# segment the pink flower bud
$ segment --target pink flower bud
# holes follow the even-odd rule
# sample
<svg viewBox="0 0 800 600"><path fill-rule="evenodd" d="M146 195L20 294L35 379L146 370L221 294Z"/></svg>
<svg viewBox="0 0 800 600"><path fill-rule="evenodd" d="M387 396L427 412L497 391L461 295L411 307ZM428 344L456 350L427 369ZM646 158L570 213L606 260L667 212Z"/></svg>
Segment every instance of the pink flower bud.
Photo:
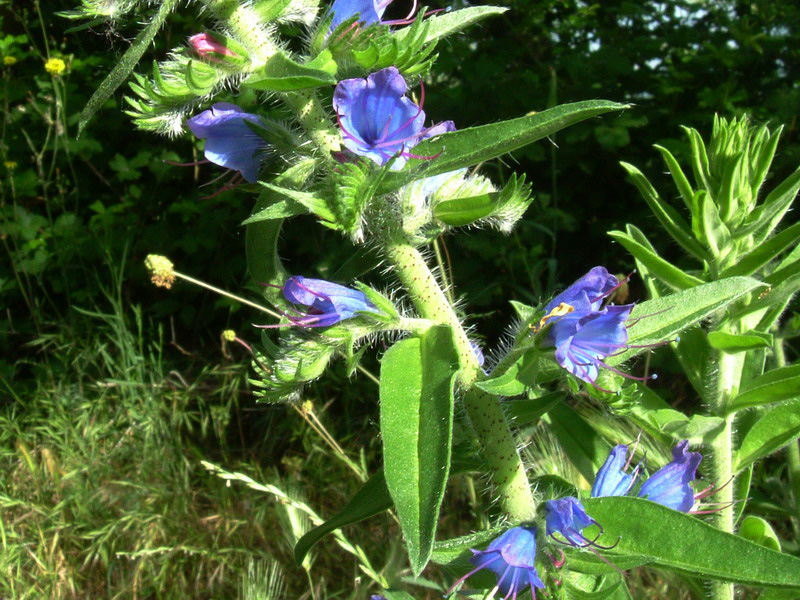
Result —
<svg viewBox="0 0 800 600"><path fill-rule="evenodd" d="M200 33L189 37L189 42L194 50L203 57L209 60L217 60L221 57L238 57L238 55L227 47L221 44L209 34L205 33Z"/></svg>

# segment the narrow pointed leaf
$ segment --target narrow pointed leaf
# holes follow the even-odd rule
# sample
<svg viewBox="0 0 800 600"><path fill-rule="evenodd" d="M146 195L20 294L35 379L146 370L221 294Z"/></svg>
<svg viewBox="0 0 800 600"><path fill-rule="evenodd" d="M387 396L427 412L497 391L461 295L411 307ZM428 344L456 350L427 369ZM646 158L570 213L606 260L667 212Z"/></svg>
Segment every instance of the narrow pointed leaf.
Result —
<svg viewBox="0 0 800 600"><path fill-rule="evenodd" d="M432 16L425 21L427 28L425 32L425 44L433 42L464 29L469 26L485 18L501 14L507 11L508 7L488 6L476 6ZM395 36L402 40L408 35L409 28L395 32Z"/></svg>
<svg viewBox="0 0 800 600"><path fill-rule="evenodd" d="M605 554L611 562L616 562L615 554L649 557L651 564L699 577L722 580L751 585L800 588L800 559L765 548L732 534L726 533L694 517L643 499L630 497L609 497L584 500L584 505L588 514L605 528L599 544L614 545L614 550Z"/></svg>
<svg viewBox="0 0 800 600"><path fill-rule="evenodd" d="M800 436L800 400L793 400L767 410L763 415L746 433L736 454L734 462L736 472L773 453Z"/></svg>
<svg viewBox="0 0 800 600"><path fill-rule="evenodd" d="M386 352L381 362L380 415L384 455L384 471L388 488L397 511L413 571L418 575L429 560L450 465L453 418L453 392L458 363L458 354L454 346L451 328L437 325L420 337L408 338L397 343Z"/></svg>
<svg viewBox="0 0 800 600"><path fill-rule="evenodd" d="M669 170L676 187L680 193L683 200L689 210L691 210L693 205L694 190L692 189L691 185L679 164L672 154L665 148L658 145L653 145L660 153Z"/></svg>
<svg viewBox="0 0 800 600"><path fill-rule="evenodd" d="M728 353L732 353L764 348L771 347L773 340L773 335L755 331L744 334L734 334L718 331L713 331L708 334L707 338L710 346Z"/></svg>
<svg viewBox="0 0 800 600"><path fill-rule="evenodd" d="M747 220L744 227L737 232L737 237L753 235L756 243L762 243L777 226L791 205L800 189L800 169L798 169L771 192L760 206L753 211Z"/></svg>
<svg viewBox="0 0 800 600"><path fill-rule="evenodd" d="M629 329L629 345L642 345L655 344L675 338L682 331L713 315L717 311L726 307L751 291L764 286L760 281L746 277L734 277L701 285L666 296L644 302L635 306L630 317L631 322L636 322ZM623 354L608 358L606 362L613 365L627 360L646 349L640 348L632 348Z"/></svg>
<svg viewBox="0 0 800 600"><path fill-rule="evenodd" d="M564 452L586 481L592 483L597 471L609 455L611 448L589 424L568 405L561 403L550 409L545 418L550 422L552 431Z"/></svg>
<svg viewBox="0 0 800 600"><path fill-rule="evenodd" d="M796 223L782 231L762 244L758 245L746 255L738 259L737 263L726 269L721 274L721 278L740 275L750 275L763 266L772 260L800 239L800 223Z"/></svg>
<svg viewBox="0 0 800 600"><path fill-rule="evenodd" d="M178 3L178 0L162 0L158 10L152 20L136 37L130 47L93 94L81 112L78 124L78 137L82 133L86 125L94 115L128 77L163 24L169 14Z"/></svg>
<svg viewBox="0 0 800 600"><path fill-rule="evenodd" d="M701 260L711 259L706 249L694 238L690 227L675 209L661 199L658 193L648 180L639 169L629 163L621 162L621 166L625 169L636 187L665 230L688 252Z"/></svg>
<svg viewBox="0 0 800 600"><path fill-rule="evenodd" d="M728 408L729 413L750 407L779 402L795 398L800 398L800 365L792 365L775 369L764 374L753 381L732 400Z"/></svg>
<svg viewBox="0 0 800 600"><path fill-rule="evenodd" d="M686 273L632 238L626 233L619 231L612 231L608 234L626 248L634 257L645 265L650 273L658 279L674 289L681 290L702 284L702 280Z"/></svg>
<svg viewBox="0 0 800 600"><path fill-rule="evenodd" d="M435 175L474 165L500 156L546 137L580 121L609 112L625 110L628 105L602 100L591 100L558 106L535 114L514 119L451 132L423 142L414 147L413 153L420 156L437 156L430 160L410 160L408 165L401 171L388 174L381 186L380 193L389 193L416 179Z"/></svg>
<svg viewBox="0 0 800 600"><path fill-rule="evenodd" d="M242 86L258 90L284 92L336 84L337 65L329 50L324 50L311 62L307 64L298 63L280 51L275 54L259 69L242 82Z"/></svg>

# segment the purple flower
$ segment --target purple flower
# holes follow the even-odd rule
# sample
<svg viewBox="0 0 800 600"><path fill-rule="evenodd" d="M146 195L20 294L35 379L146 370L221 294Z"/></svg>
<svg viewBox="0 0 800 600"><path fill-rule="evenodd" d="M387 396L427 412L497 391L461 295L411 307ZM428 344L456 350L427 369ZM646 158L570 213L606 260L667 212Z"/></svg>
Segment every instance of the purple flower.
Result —
<svg viewBox="0 0 800 600"><path fill-rule="evenodd" d="M545 502L546 522L546 534L554 537L557 532L571 545L581 547L592 545L594 541L586 538L583 534L583 529L589 526L598 524L592 518L587 515L583 506L577 498L571 497L566 497Z"/></svg>
<svg viewBox="0 0 800 600"><path fill-rule="evenodd" d="M599 310L604 299L619 286L619 280L602 266L598 266L593 268L550 302L545 308L546 315L563 302L570 305L577 311L586 310Z"/></svg>
<svg viewBox="0 0 800 600"><path fill-rule="evenodd" d="M393 171L401 169L409 158L428 158L412 154L407 151L422 140L456 129L452 121L443 122L428 128L423 127L426 116L422 108L424 94L419 106L405 96L408 88L406 82L395 67L389 67L370 75L365 79L358 78L343 80L336 87L333 98L333 105L344 139L344 144L351 152L368 158L379 165L385 165L393 156L397 157L392 166Z"/></svg>
<svg viewBox="0 0 800 600"><path fill-rule="evenodd" d="M211 108L193 117L186 122L190 130L197 137L206 140L204 151L205 158L215 164L231 169L238 170L247 182L256 182L260 165L268 148L267 142L253 131L246 123L246 121L262 125L261 119L256 115L244 112L240 107L229 103L216 103Z"/></svg>
<svg viewBox="0 0 800 600"><path fill-rule="evenodd" d="M336 29L342 23L357 15L359 16L359 23L367 25L379 24L387 7L391 4L393 0L335 0L329 11L333 16L329 31Z"/></svg>
<svg viewBox="0 0 800 600"><path fill-rule="evenodd" d="M696 477L696 470L703 457L700 453L687 451L688 440L682 440L673 450L673 460L653 474L642 486L637 495L681 512L688 512L692 509L695 499L695 494L690 484Z"/></svg>
<svg viewBox="0 0 800 600"><path fill-rule="evenodd" d="M612 450L602 467L598 471L591 492L591 497L626 496L635 483L638 476L638 466L631 475L626 473L628 445L617 445Z"/></svg>
<svg viewBox="0 0 800 600"><path fill-rule="evenodd" d="M587 310L575 311L559 318L553 325L550 332L550 338L555 346L555 358L559 365L578 378L593 385L599 374L599 368L605 368L620 373L603 362L606 357L627 348L628 334L625 324L634 306L632 305L608 306L599 311Z"/></svg>
<svg viewBox="0 0 800 600"><path fill-rule="evenodd" d="M497 575L497 588L504 594L504 598L511 598L516 599L518 594L524 591L530 586L532 596L535 600L535 588L543 588L544 584L539 577L535 566L537 529L533 527L519 526L508 530L491 542L485 551L472 550L473 555L469 560L476 568L457 580L448 592L452 591L456 586L475 573L483 569L489 569Z"/></svg>
<svg viewBox="0 0 800 600"><path fill-rule="evenodd" d="M366 297L364 293L341 285L323 280L306 278L299 276L293 276L286 281L282 289L284 297L291 303L307 307L306 312L297 316L293 315L289 317L292 324L307 327L322 327L332 325L342 320L354 317L359 312L377 312L376 308Z"/></svg>

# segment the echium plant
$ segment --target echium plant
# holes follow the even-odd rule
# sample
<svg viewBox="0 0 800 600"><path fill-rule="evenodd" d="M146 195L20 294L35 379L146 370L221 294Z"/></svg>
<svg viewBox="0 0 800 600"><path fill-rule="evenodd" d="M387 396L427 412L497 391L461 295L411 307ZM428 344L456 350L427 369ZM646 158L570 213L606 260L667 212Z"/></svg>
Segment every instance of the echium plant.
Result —
<svg viewBox="0 0 800 600"><path fill-rule="evenodd" d="M462 129L445 115L426 114L423 78L433 68L437 42L505 9L486 6L384 21L388 1L342 0L322 5L312 0L197 0L193 3L211 22L146 75L136 75L129 103L136 126L169 135L187 134L203 140L206 161L236 172L226 186L257 192L252 214L245 222L249 271L274 309L255 354L253 383L264 402L295 402L306 384L322 375L332 359L344 358L352 374L373 340L383 339L378 398L384 463L340 513L299 540L294 550L298 563L329 531L387 510L396 512L415 577L432 561L444 566L435 584L450 595L478 589L507 599L538 592L561 598L630 598L622 570L644 564L714 581L714 598L733 598L732 583L800 589L800 560L765 546L764 535L736 535L736 522L744 516L754 462L798 438L799 366L785 364L779 318L800 284L797 224L775 233L800 185L800 171L760 197L779 135L741 120L716 120L709 146L691 129L693 185L670 153L660 148L691 219L664 202L635 167L624 165L665 229L698 264L688 271L663 259L636 226L611 234L632 253L652 299L636 305L613 303L625 281L598 265L537 307L512 302L516 314L502 347L483 350L468 333L466 305L455 306L441 274L430 267L430 249L442 233L484 226L509 232L532 200L530 186L517 174L500 187L478 171L478 166L587 118L629 107L599 99L560 106L511 120ZM328 282L308 273L287 275L277 255L282 220L307 213L355 245L376 248L392 294L356 282ZM493 528L459 538L439 541L437 527L450 475L465 471L486 473L496 505ZM705 408L690 417L674 409L651 388L630 358L671 344ZM558 475L522 456L520 432L534 424L559 445L548 451L571 467ZM290 51L277 26L290 21L309 28L302 51ZM167 260L150 257L155 281L171 283L178 275ZM177 2L166 0L136 45L139 51ZM269 100L274 106L231 104L228 89L252 90L241 98ZM401 584L370 569L364 571L383 588ZM386 598L407 598L405 591L383 589ZM695 490L698 468L707 483ZM639 428L641 444L627 447ZM83 0L83 12L90 15L93 1ZM696 515L710 513L713 526Z"/></svg>

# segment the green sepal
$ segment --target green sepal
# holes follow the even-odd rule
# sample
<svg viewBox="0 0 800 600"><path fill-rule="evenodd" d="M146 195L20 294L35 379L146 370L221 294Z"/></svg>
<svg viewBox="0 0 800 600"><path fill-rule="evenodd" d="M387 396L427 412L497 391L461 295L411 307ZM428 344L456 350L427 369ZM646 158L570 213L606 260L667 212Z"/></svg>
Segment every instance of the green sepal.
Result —
<svg viewBox="0 0 800 600"><path fill-rule="evenodd" d="M727 353L733 353L771 347L773 343L773 336L770 334L756 331L752 331L742 334L736 334L720 331L712 331L707 336L708 342L711 347L721 350Z"/></svg>
<svg viewBox="0 0 800 600"><path fill-rule="evenodd" d="M283 52L278 52L269 58L264 65L254 72L242 82L241 86L263 91L286 92L332 85L336 84L336 74L338 67L330 51L324 50L310 62L303 64L299 63Z"/></svg>
<svg viewBox="0 0 800 600"><path fill-rule="evenodd" d="M366 318L373 318L385 322L391 322L401 318L395 305L389 298L365 284L357 281L353 283L353 287L364 293L367 299L380 311L381 315L377 315L371 312L359 312Z"/></svg>
<svg viewBox="0 0 800 600"><path fill-rule="evenodd" d="M520 219L532 201L531 186L525 182L525 175L519 176L513 173L507 184L498 192L490 192L476 196L449 199L437 203L433 209L434 216L447 225L454 226L464 226L484 222L491 224L495 223L501 231L509 231L515 222Z"/></svg>

